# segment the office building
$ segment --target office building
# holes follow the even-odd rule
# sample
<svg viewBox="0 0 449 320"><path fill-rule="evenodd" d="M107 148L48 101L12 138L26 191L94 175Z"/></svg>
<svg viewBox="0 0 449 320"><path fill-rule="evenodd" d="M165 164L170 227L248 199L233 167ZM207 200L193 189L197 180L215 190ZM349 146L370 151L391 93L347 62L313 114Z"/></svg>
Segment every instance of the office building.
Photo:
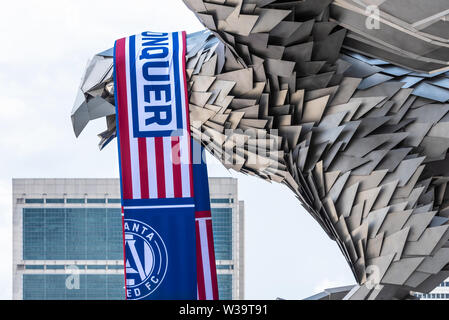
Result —
<svg viewBox="0 0 449 320"><path fill-rule="evenodd" d="M119 179L13 179L13 299L74 299L78 300L103 299L124 299L123 245ZM220 299L243 299L244 262L243 257L243 201L238 201L237 190L237 180L230 178L210 178L211 201Z"/></svg>
<svg viewBox="0 0 449 320"><path fill-rule="evenodd" d="M213 230L214 234L215 258L216 258L219 295L221 300L240 300L244 299L244 205L243 201L238 201L238 196L237 179L229 178L209 178L211 201Z"/></svg>
<svg viewBox="0 0 449 320"><path fill-rule="evenodd" d="M417 297L421 300L449 300L449 278L448 278L438 286L435 288L429 293L416 293L415 296Z"/></svg>

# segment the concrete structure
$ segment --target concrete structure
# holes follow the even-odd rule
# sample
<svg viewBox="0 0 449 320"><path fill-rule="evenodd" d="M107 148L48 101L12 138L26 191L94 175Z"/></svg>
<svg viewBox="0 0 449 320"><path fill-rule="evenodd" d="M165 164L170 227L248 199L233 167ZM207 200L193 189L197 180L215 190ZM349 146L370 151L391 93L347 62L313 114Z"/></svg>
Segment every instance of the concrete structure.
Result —
<svg viewBox="0 0 449 320"><path fill-rule="evenodd" d="M119 179L13 179L13 299L124 299L123 254ZM230 178L211 178L210 183L214 236L216 252L219 291L221 299L243 299L244 260L243 231L243 202L238 200L237 180Z"/></svg>

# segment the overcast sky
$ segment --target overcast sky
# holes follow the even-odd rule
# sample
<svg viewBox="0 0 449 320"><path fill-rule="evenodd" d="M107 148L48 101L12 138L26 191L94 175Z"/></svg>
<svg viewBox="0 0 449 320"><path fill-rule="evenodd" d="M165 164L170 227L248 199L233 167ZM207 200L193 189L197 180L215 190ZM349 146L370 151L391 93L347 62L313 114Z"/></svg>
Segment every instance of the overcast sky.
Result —
<svg viewBox="0 0 449 320"><path fill-rule="evenodd" d="M95 54L111 47L116 39L143 31L176 31L183 30L190 32L201 30L202 26L180 0L131 0L127 1L107 0L42 0L38 1L4 1L0 13L0 37L2 41L0 53L0 195L0 299L12 299L12 207L11 178L63 178L67 177L88 178L119 177L116 143L112 143L104 150L100 152L97 147L98 140L96 135L105 128L104 120L100 119L90 124L77 140L71 128L70 114L79 83L88 60ZM235 176L239 181L239 196L245 203L245 299L252 299L300 299L316 293L324 288L355 283L352 274L337 246L305 211L295 197L286 187L228 171L209 156L209 176Z"/></svg>

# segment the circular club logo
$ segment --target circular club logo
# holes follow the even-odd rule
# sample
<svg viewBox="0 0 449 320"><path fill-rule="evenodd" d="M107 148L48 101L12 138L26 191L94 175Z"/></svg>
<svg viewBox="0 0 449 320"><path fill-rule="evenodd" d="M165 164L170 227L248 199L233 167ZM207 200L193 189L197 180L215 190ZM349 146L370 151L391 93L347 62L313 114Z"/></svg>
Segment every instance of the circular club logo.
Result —
<svg viewBox="0 0 449 320"><path fill-rule="evenodd" d="M166 247L160 235L149 225L137 220L131 219L125 219L124 223L125 237L126 271L126 292L127 298L131 300L144 298L153 293L159 287L165 276L168 264L168 257Z"/></svg>

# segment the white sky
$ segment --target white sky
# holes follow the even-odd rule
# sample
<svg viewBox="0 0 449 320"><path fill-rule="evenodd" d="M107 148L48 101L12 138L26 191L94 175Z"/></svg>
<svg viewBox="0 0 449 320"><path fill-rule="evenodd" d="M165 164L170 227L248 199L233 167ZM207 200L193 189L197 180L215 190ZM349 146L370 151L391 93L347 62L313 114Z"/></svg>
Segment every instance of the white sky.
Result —
<svg viewBox="0 0 449 320"><path fill-rule="evenodd" d="M113 142L103 151L98 151L96 134L106 127L103 119L91 123L77 140L74 135L71 126L70 115L79 82L88 60L95 54L111 47L118 38L146 30L157 31L197 31L203 28L196 18L184 5L181 0L132 0L127 1L109 0L30 0L26 1L3 1L0 15L0 116L0 299L12 299L12 207L11 178L99 177L118 177L117 145ZM259 179L229 172L213 159L209 158L209 175L239 177L239 198L245 201L245 299L273 299L280 297L287 299L300 299L318 292L324 288L355 283L351 272L337 246L305 211L290 191L284 186L267 183Z"/></svg>

